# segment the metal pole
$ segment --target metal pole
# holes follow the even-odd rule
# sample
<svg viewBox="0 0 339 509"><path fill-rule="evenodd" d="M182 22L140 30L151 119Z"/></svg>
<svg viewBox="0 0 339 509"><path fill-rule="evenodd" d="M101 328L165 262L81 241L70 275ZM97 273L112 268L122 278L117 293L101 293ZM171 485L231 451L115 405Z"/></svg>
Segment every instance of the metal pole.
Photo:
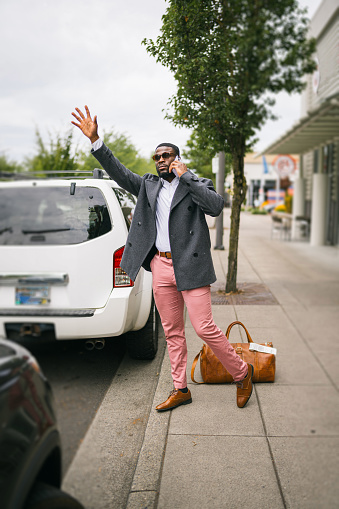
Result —
<svg viewBox="0 0 339 509"><path fill-rule="evenodd" d="M277 176L276 185L276 207L279 203L280 199L280 175L278 172Z"/></svg>
<svg viewBox="0 0 339 509"><path fill-rule="evenodd" d="M224 192L225 170L225 153L220 151L219 156L219 161L218 172L216 176L216 191L224 198ZM215 226L216 224L216 243L214 247L215 250L224 250L223 241L223 210L220 215L216 219Z"/></svg>

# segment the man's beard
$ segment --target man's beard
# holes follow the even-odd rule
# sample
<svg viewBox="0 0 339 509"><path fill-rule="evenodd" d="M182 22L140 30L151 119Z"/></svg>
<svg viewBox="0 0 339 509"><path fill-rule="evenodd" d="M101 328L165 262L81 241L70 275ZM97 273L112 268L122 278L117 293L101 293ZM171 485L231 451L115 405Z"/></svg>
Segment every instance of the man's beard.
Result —
<svg viewBox="0 0 339 509"><path fill-rule="evenodd" d="M160 177L166 179L171 175L173 174L169 171L168 167L166 170L158 170L157 168L157 172L159 176Z"/></svg>

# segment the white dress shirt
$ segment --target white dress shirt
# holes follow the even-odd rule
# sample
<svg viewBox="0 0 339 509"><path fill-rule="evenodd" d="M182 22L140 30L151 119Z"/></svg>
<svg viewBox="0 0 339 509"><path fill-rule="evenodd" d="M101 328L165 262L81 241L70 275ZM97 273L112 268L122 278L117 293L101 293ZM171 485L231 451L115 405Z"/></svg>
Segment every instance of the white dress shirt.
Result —
<svg viewBox="0 0 339 509"><path fill-rule="evenodd" d="M157 249L162 252L165 251L171 251L169 233L169 221L170 209L173 197L179 183L179 178L175 177L171 183L161 178L161 183L162 185L157 198L156 211L156 232L157 230L156 240L155 244Z"/></svg>
<svg viewBox="0 0 339 509"><path fill-rule="evenodd" d="M95 151L99 149L103 144L103 142L100 138L93 143L92 144L92 149Z"/></svg>
<svg viewBox="0 0 339 509"><path fill-rule="evenodd" d="M179 183L179 177L177 176L170 182L169 182L161 178L161 188L157 198L156 211L156 230L157 232L155 245L158 250L162 252L167 251L167 252L171 251L169 235L169 218L171 203L175 192ZM100 138L91 145L94 151L99 149L103 145L103 141Z"/></svg>

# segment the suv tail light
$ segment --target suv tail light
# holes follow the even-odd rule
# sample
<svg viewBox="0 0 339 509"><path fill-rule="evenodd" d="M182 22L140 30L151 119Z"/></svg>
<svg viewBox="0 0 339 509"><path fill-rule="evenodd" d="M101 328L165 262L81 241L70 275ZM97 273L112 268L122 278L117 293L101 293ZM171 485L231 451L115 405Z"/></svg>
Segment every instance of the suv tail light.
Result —
<svg viewBox="0 0 339 509"><path fill-rule="evenodd" d="M124 246L114 252L113 259L113 288L120 287L130 287L134 286L134 283L120 266L121 261L124 250Z"/></svg>

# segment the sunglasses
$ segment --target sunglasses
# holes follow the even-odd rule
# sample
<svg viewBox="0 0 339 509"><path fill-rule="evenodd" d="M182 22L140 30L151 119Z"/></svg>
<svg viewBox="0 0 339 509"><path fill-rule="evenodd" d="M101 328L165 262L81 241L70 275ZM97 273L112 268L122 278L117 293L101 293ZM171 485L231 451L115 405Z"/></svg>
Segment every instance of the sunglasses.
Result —
<svg viewBox="0 0 339 509"><path fill-rule="evenodd" d="M173 153L165 152L161 154L156 154L152 156L152 159L157 162L161 159L161 156L164 160L165 159L171 158L169 157L176 155Z"/></svg>

